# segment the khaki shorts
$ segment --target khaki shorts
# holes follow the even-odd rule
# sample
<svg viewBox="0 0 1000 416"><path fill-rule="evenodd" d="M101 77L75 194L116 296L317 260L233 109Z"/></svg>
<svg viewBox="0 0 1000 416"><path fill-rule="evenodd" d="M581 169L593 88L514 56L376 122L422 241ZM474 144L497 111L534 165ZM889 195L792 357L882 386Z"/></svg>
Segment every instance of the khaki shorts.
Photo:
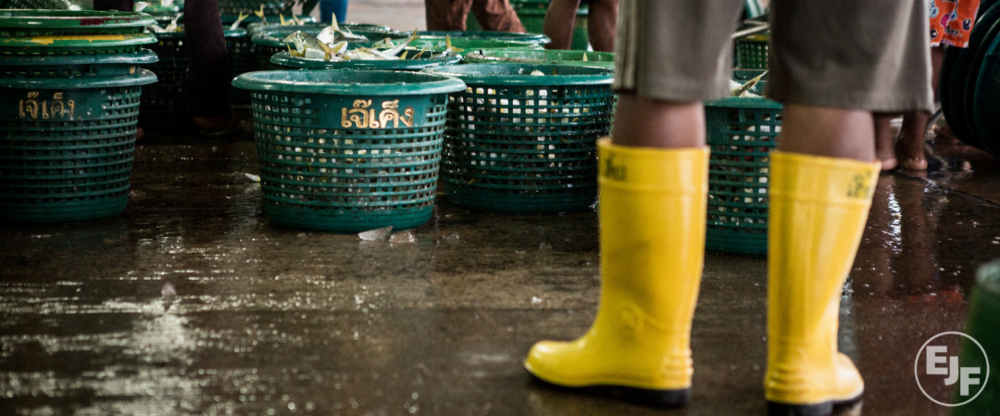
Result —
<svg viewBox="0 0 1000 416"><path fill-rule="evenodd" d="M933 104L930 83L927 7L923 0L772 0L767 96L784 103L881 111L930 110ZM618 30L616 37L616 88L651 98L676 101L706 101L728 95L732 64L732 33L738 24L744 0L621 0Z"/></svg>

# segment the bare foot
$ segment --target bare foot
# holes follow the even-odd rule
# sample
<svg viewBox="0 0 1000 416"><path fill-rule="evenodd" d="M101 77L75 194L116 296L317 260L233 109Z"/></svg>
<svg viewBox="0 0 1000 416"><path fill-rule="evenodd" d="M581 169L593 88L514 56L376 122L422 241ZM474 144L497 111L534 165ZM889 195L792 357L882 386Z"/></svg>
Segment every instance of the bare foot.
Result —
<svg viewBox="0 0 1000 416"><path fill-rule="evenodd" d="M894 147L897 158L899 162L899 168L904 170L919 171L923 171L927 169L927 161L924 153L923 142L919 140L908 140L904 137L897 141Z"/></svg>
<svg viewBox="0 0 1000 416"><path fill-rule="evenodd" d="M881 171L888 171L892 170L896 168L898 164L896 157L892 156L885 157L879 156L878 158L881 163Z"/></svg>

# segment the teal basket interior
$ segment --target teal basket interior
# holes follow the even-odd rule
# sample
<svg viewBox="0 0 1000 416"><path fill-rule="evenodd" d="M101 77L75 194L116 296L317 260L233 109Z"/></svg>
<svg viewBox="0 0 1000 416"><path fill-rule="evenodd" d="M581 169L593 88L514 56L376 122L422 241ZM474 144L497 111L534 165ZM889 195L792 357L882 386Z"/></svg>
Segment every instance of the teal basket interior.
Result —
<svg viewBox="0 0 1000 416"><path fill-rule="evenodd" d="M736 40L737 66L740 69L768 69L769 35L756 35Z"/></svg>
<svg viewBox="0 0 1000 416"><path fill-rule="evenodd" d="M770 152L776 148L778 135L781 127L781 104L765 98L748 98L729 97L705 103L707 134L706 142L710 148L708 211L706 237L706 249L710 251L763 256L767 254L769 167ZM762 71L734 71L734 78L742 82L757 76ZM752 91L759 94L763 87L762 82Z"/></svg>
<svg viewBox="0 0 1000 416"><path fill-rule="evenodd" d="M250 89L263 195L263 212L274 223L290 227L333 232L357 232L390 226L399 229L416 228L430 220L436 195L448 92L463 88L461 82L433 75L387 71L275 71L246 74L233 82L237 87Z"/></svg>
<svg viewBox="0 0 1000 416"><path fill-rule="evenodd" d="M442 178L450 202L464 207L495 212L529 213L566 212L586 209L595 203L597 190L596 140L609 134L614 98L610 84L612 76L610 71L598 68L551 65L495 64L472 64L437 68L432 71L459 76L467 85L465 91L450 96ZM563 75L531 76L533 69L550 74L555 71Z"/></svg>
<svg viewBox="0 0 1000 416"><path fill-rule="evenodd" d="M103 79L64 80L59 83L34 80L6 80L0 88L3 106L10 109L0 120L0 217L8 223L48 223L80 221L114 216L122 212L127 205L140 98L142 85L156 81L150 72L145 71L135 75Z"/></svg>

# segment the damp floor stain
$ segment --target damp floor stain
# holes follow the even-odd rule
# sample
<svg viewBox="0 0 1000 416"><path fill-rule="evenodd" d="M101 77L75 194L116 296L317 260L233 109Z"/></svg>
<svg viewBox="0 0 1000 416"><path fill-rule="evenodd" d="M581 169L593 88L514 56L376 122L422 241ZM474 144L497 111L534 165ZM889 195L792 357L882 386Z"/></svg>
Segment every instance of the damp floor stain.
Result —
<svg viewBox="0 0 1000 416"><path fill-rule="evenodd" d="M254 144L249 136L231 140L199 140L150 133L137 147L130 205L125 214L108 220L56 226L0 226L0 415L279 415L302 414L363 415L586 415L649 414L688 415L765 414L762 383L766 354L766 259L709 253L692 335L695 369L692 404L682 409L651 409L547 388L532 380L520 364L533 342L543 339L570 339L585 333L595 313L600 287L597 215L592 211L561 215L503 215L468 211L440 198L431 222L398 242L364 241L357 236L317 233L273 226L260 212L260 186L245 174L258 175ZM923 342L936 333L965 328L966 302L977 266L1000 256L1000 165L983 153L960 146L935 147L928 174L885 173L880 176L869 223L842 301L839 346L858 363L867 385L863 407L847 409L845 414L902 415L945 415L949 411L924 398L913 379L913 362Z"/></svg>

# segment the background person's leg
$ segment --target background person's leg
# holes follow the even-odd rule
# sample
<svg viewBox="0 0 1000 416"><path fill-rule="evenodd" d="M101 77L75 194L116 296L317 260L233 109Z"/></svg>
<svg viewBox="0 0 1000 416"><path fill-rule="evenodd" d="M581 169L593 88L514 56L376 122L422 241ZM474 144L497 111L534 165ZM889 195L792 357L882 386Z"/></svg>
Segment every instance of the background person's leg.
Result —
<svg viewBox="0 0 1000 416"><path fill-rule="evenodd" d="M466 19L474 0L425 0L425 14L427 27L429 31L461 31L466 29Z"/></svg>
<svg viewBox="0 0 1000 416"><path fill-rule="evenodd" d="M593 0L590 4L589 8L588 25L588 34L591 45L594 51L609 52L613 51L619 4L618 0Z"/></svg>
<svg viewBox="0 0 1000 416"><path fill-rule="evenodd" d="M551 43L545 45L546 49L565 50L569 50L571 47L576 16L581 0L552 0L549 4L545 17L543 33L551 39Z"/></svg>
<svg viewBox="0 0 1000 416"><path fill-rule="evenodd" d="M895 143L894 150L901 169L921 171L927 169L927 161L924 152L925 139L931 114L925 111L912 111L904 114L900 140ZM938 87L944 52L942 47L936 46L930 48L931 68L932 72L931 85L936 101L938 98Z"/></svg>
<svg viewBox="0 0 1000 416"><path fill-rule="evenodd" d="M134 4L133 0L94 0L93 4L94 10L101 11L109 11L113 10L122 11L134 11Z"/></svg>
<svg viewBox="0 0 1000 416"><path fill-rule="evenodd" d="M524 33L525 29L515 12L507 0L472 0L472 11L483 30L507 32Z"/></svg>
<svg viewBox="0 0 1000 416"><path fill-rule="evenodd" d="M338 23L343 23L346 19L348 0L320 0L320 14L321 22L327 23L332 22L332 16L336 13Z"/></svg>
<svg viewBox="0 0 1000 416"><path fill-rule="evenodd" d="M217 0L196 0L186 2L184 12L184 27L191 60L190 73L192 109L196 125L204 129L215 129L228 127L231 123L230 108L230 93L232 77L232 64L226 48L220 14Z"/></svg>
<svg viewBox="0 0 1000 416"><path fill-rule="evenodd" d="M898 163L896 157L894 148L896 137L892 132L891 121L900 114L884 113L876 113L872 115L874 119L875 143L875 151L876 157L881 163L881 169L884 171L895 169Z"/></svg>

